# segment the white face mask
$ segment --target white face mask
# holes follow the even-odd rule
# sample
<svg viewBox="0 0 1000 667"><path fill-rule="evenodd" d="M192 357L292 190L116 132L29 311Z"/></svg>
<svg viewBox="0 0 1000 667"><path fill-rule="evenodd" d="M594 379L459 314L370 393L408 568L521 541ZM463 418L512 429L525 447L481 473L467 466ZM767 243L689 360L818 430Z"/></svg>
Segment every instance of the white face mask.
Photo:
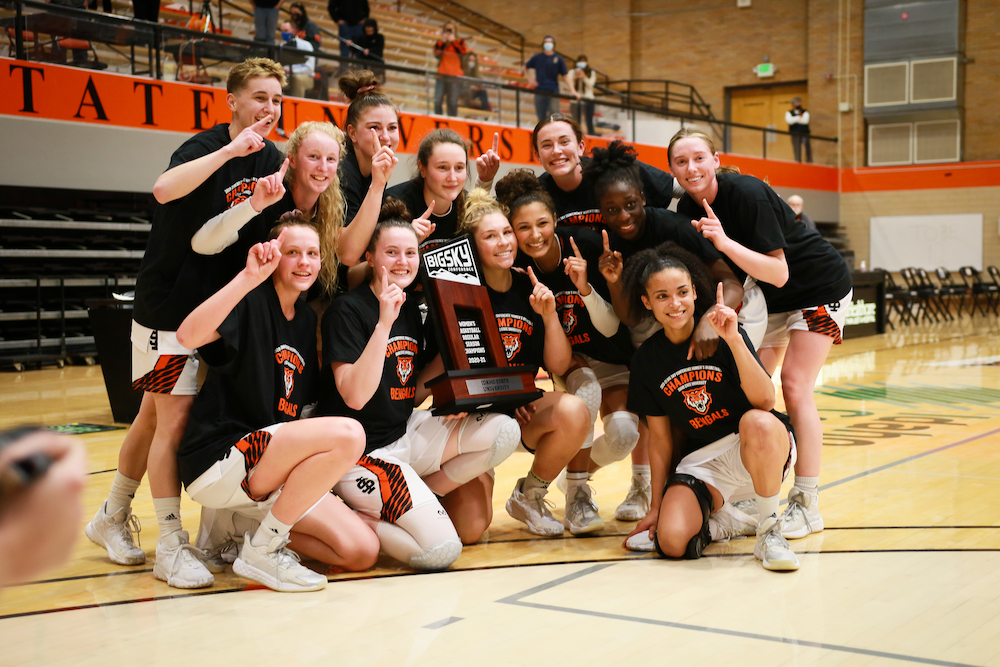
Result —
<svg viewBox="0 0 1000 667"><path fill-rule="evenodd" d="M550 52L554 51L554 44L550 42L547 42L543 43L543 50L546 52Z"/></svg>
<svg viewBox="0 0 1000 667"><path fill-rule="evenodd" d="M586 69L588 65L586 61L578 61L576 64L577 68L584 69Z"/></svg>

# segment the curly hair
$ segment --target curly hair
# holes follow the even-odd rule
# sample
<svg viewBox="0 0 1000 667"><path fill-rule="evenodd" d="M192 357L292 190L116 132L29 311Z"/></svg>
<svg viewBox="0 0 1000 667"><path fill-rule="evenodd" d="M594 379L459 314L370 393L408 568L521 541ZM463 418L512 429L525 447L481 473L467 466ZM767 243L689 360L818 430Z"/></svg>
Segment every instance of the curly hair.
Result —
<svg viewBox="0 0 1000 667"><path fill-rule="evenodd" d="M634 188L641 193L643 188L636 151L633 147L619 140L615 140L606 148L593 148L591 160L584 164L583 169L584 178L592 180L596 197L599 201L603 195L612 185L619 184Z"/></svg>
<svg viewBox="0 0 1000 667"><path fill-rule="evenodd" d="M323 261L317 281L324 296L331 296L335 292L338 275L337 267L339 260L337 249L340 234L344 225L344 200L339 179L339 173L335 171L331 183L319 197L312 221L316 227L320 237ZM285 147L286 154L290 156L297 154L304 140L313 132L322 132L336 141L340 148L340 155L343 156L345 148L345 133L330 122L309 121L299 125L289 138ZM286 188L290 189L295 181L295 169L289 165L285 178Z"/></svg>
<svg viewBox="0 0 1000 667"><path fill-rule="evenodd" d="M688 274L696 291L695 313L694 318L696 323L715 302L715 287L717 283L703 262L694 254L682 248L672 241L667 241L654 248L648 248L637 253L626 261L622 277L623 290L627 299L630 317L638 322L653 317L641 299L646 293L647 284L652 276L665 269L672 268L681 270Z"/></svg>
<svg viewBox="0 0 1000 667"><path fill-rule="evenodd" d="M554 202L533 171L526 168L514 169L497 182L495 187L497 200L509 209L510 217L514 217L520 209L533 203L541 203L550 213L555 221L557 214Z"/></svg>
<svg viewBox="0 0 1000 667"><path fill-rule="evenodd" d="M466 197L464 214L459 220L456 235L465 234L473 235L477 226L485 216L494 213L500 213L509 219L509 210L507 206L493 198L488 191L482 188L474 188Z"/></svg>

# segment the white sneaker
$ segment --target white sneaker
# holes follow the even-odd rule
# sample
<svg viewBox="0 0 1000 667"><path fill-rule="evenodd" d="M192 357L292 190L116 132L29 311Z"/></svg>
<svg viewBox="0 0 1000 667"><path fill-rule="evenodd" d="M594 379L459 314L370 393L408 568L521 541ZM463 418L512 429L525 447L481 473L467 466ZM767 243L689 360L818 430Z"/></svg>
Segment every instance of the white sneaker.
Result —
<svg viewBox="0 0 1000 667"><path fill-rule="evenodd" d="M756 534L758 524L757 520L738 510L729 503L725 503L720 510L709 518L709 526L712 542L723 542L732 539L742 539Z"/></svg>
<svg viewBox="0 0 1000 667"><path fill-rule="evenodd" d="M526 524L529 531L534 534L544 536L551 536L562 535L564 531L563 525L553 517L549 509L551 503L545 499L545 489L534 488L524 495L520 490L523 486L524 478L520 478L516 484L511 496L506 503L506 510L511 517Z"/></svg>
<svg viewBox="0 0 1000 667"><path fill-rule="evenodd" d="M628 538L625 543L625 547L631 551L644 552L654 552L656 548L653 540L649 538L649 530L644 530Z"/></svg>
<svg viewBox="0 0 1000 667"><path fill-rule="evenodd" d="M189 543L188 531L177 531L159 540L156 550L156 560L153 570L154 577L165 582L172 587L184 589L191 589L209 587L214 583L214 576L200 560L201 552Z"/></svg>
<svg viewBox="0 0 1000 667"><path fill-rule="evenodd" d="M756 499L754 498L750 498L732 503L733 507L746 515L756 519L758 518L759 512Z"/></svg>
<svg viewBox="0 0 1000 667"><path fill-rule="evenodd" d="M96 545L105 548L110 559L114 562L121 565L136 565L146 563L146 553L136 543L133 539L133 534L137 540L141 527L138 520L131 512L130 508L122 508L111 517L106 512L107 500L100 507L96 513L93 520L86 525L85 534Z"/></svg>
<svg viewBox="0 0 1000 667"><path fill-rule="evenodd" d="M764 521L756 533L757 539L754 550L754 556L761 561L765 569L775 571L794 571L800 568L798 559L781 533L781 521L772 515Z"/></svg>
<svg viewBox="0 0 1000 667"><path fill-rule="evenodd" d="M564 467L552 484L562 493L565 495L567 492L568 487L567 476L567 469Z"/></svg>
<svg viewBox="0 0 1000 667"><path fill-rule="evenodd" d="M641 475L632 475L630 488L626 497L616 510L615 515L616 520L629 522L641 520L649 511L651 500L651 489L650 482Z"/></svg>
<svg viewBox="0 0 1000 667"><path fill-rule="evenodd" d="M246 578L262 584L275 591L288 592L302 592L322 590L328 585L326 577L300 564L298 554L284 546L289 542L288 537L274 536L267 545L256 547L251 544L251 535L248 531L245 535L240 554L233 564L233 571Z"/></svg>
<svg viewBox="0 0 1000 667"><path fill-rule="evenodd" d="M227 566L232 564L238 556L245 532L255 533L260 524L260 520L244 516L228 509L211 509L202 507L199 531L196 538L195 547L201 551L201 559L208 570L214 573L224 572Z"/></svg>
<svg viewBox="0 0 1000 667"><path fill-rule="evenodd" d="M587 483L571 486L567 493L565 514L563 523L572 535L580 535L595 532L603 529L605 524L598 512L598 508L592 498L592 490Z"/></svg>
<svg viewBox="0 0 1000 667"><path fill-rule="evenodd" d="M810 534L822 531L824 527L824 523L818 507L818 494L810 494L794 487L789 491L788 504L781 516L781 534L787 539L797 539L805 537Z"/></svg>

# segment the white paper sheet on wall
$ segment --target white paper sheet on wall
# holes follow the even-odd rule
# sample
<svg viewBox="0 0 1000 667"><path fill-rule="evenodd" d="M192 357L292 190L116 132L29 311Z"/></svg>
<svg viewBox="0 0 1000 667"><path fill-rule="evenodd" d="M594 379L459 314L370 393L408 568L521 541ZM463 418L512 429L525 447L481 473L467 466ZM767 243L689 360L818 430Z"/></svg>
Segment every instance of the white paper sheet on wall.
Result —
<svg viewBox="0 0 1000 667"><path fill-rule="evenodd" d="M954 214L943 215L878 216L870 218L870 242L871 266L893 271L908 267L931 269L941 266L953 271L963 266L972 266L980 270L983 268L983 214Z"/></svg>

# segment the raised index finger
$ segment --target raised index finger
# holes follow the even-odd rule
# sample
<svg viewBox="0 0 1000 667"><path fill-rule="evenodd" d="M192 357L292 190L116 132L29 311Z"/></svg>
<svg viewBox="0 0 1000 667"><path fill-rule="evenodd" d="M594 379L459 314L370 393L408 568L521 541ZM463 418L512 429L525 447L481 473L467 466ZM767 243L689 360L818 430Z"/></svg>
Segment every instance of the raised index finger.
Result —
<svg viewBox="0 0 1000 667"><path fill-rule="evenodd" d="M706 212L708 218L718 220L716 215L707 201L707 199L703 199L703 205Z"/></svg>
<svg viewBox="0 0 1000 667"><path fill-rule="evenodd" d="M492 149L495 154L498 150L499 146L499 142L500 136L498 132L495 132L494 135Z"/></svg>
<svg viewBox="0 0 1000 667"><path fill-rule="evenodd" d="M724 297L723 282L719 282L717 288L717 305L725 305L724 301Z"/></svg>
<svg viewBox="0 0 1000 667"><path fill-rule="evenodd" d="M268 133L262 130L264 127L270 124L272 118L271 114L263 118L250 126L248 129L250 129L262 136L264 136Z"/></svg>
<svg viewBox="0 0 1000 667"><path fill-rule="evenodd" d="M601 230L603 242L604 252L610 252L610 248L609 239L608 233L606 229Z"/></svg>
<svg viewBox="0 0 1000 667"><path fill-rule="evenodd" d="M576 258L583 259L580 251L573 237L570 235L570 241Z"/></svg>
<svg viewBox="0 0 1000 667"><path fill-rule="evenodd" d="M421 217L429 221L433 211L437 200L432 200L428 208Z"/></svg>
<svg viewBox="0 0 1000 667"><path fill-rule="evenodd" d="M287 171L289 164L289 160L290 159L286 158L278 172L277 171L279 178L279 182L283 180Z"/></svg>
<svg viewBox="0 0 1000 667"><path fill-rule="evenodd" d="M533 286L538 286L538 281L533 271L532 267L529 266L527 269L527 272Z"/></svg>

